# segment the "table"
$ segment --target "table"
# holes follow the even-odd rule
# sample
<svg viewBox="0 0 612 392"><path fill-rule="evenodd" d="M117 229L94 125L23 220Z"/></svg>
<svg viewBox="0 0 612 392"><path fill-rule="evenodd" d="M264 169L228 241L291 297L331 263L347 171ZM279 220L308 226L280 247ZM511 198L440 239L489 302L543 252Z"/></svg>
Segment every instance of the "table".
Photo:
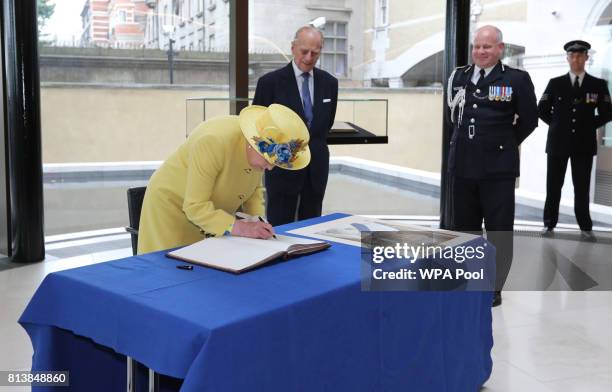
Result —
<svg viewBox="0 0 612 392"><path fill-rule="evenodd" d="M191 271L174 268L178 263L159 252L49 274L35 293L19 321L30 336L34 350L32 370L69 370L71 387L57 390L116 391L126 389L125 354L163 375L161 390L207 391L477 391L488 378L492 367L491 292L363 292L360 288L360 248L336 243L327 251L283 262L278 262L244 274L236 275L198 266ZM334 214L279 227L279 232L344 216Z"/></svg>

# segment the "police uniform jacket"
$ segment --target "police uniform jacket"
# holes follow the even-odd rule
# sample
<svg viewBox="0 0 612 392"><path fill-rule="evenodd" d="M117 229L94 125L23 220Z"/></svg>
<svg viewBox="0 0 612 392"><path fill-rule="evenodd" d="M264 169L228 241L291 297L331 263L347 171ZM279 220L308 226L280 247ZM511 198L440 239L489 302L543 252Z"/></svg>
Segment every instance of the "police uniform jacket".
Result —
<svg viewBox="0 0 612 392"><path fill-rule="evenodd" d="M576 154L595 155L597 151L596 129L612 119L612 111L607 83L604 79L597 78L585 73L581 87L575 89L572 85L569 73L550 80L538 104L539 116L549 127L545 153L551 154L566 155Z"/></svg>
<svg viewBox="0 0 612 392"><path fill-rule="evenodd" d="M208 236L218 236L230 232L235 221L234 213L239 209L252 215L264 215L264 205L262 180L263 172L252 168L248 162L246 152L246 140L240 128L238 116L224 116L212 119L202 123L190 134L188 138L153 174L148 184L143 203L139 228L138 254L146 253L190 244L203 239Z"/></svg>
<svg viewBox="0 0 612 392"><path fill-rule="evenodd" d="M488 75L475 86L471 81L475 66L471 65L458 68L451 77L448 90L449 104L459 94L465 94L464 99L457 100L453 112L448 106L445 115L445 123L452 131L451 145L449 150L448 171L459 178L482 179L511 178L519 176L519 159L518 146L538 126L537 103L532 82L527 72L509 67L499 62ZM463 100L463 110L459 109Z"/></svg>

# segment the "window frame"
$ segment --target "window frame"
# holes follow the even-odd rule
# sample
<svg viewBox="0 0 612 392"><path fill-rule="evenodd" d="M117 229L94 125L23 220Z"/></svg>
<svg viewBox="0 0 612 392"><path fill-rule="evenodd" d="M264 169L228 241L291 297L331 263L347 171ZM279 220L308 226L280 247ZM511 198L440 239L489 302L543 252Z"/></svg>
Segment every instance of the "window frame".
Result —
<svg viewBox="0 0 612 392"><path fill-rule="evenodd" d="M349 22L347 21L335 20L326 21L325 28L323 29L324 41L323 48L319 62L319 67L338 78L348 78L349 50L350 45L349 44L348 32ZM343 73L336 73L339 59L343 62ZM345 41L345 46L344 50L338 50L337 45L338 41ZM344 35L338 35L339 26L344 26ZM331 68L323 67L323 63L329 63L329 59L331 56ZM330 42L332 46L330 49Z"/></svg>

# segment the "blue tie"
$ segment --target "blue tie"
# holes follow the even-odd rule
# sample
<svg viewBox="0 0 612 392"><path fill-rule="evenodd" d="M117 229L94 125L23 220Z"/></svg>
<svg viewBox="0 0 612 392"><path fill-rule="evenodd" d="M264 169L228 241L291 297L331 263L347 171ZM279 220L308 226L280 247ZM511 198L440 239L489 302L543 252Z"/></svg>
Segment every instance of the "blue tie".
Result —
<svg viewBox="0 0 612 392"><path fill-rule="evenodd" d="M305 117L307 121L307 127L310 128L312 122L313 116L313 110L310 93L309 85L309 81L310 73L302 73L303 80L302 85L302 98Z"/></svg>

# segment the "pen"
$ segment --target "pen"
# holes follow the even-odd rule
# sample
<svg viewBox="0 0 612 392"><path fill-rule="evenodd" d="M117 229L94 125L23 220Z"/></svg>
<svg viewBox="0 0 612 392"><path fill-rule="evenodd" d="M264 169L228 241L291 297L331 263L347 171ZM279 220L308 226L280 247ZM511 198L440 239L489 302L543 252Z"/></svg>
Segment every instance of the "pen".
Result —
<svg viewBox="0 0 612 392"><path fill-rule="evenodd" d="M269 223L267 222L260 216L258 216L259 221L265 223ZM276 235L274 234L272 235L274 239L277 239Z"/></svg>
<svg viewBox="0 0 612 392"><path fill-rule="evenodd" d="M176 268L178 269L189 270L193 270L193 266L191 265L177 265Z"/></svg>

